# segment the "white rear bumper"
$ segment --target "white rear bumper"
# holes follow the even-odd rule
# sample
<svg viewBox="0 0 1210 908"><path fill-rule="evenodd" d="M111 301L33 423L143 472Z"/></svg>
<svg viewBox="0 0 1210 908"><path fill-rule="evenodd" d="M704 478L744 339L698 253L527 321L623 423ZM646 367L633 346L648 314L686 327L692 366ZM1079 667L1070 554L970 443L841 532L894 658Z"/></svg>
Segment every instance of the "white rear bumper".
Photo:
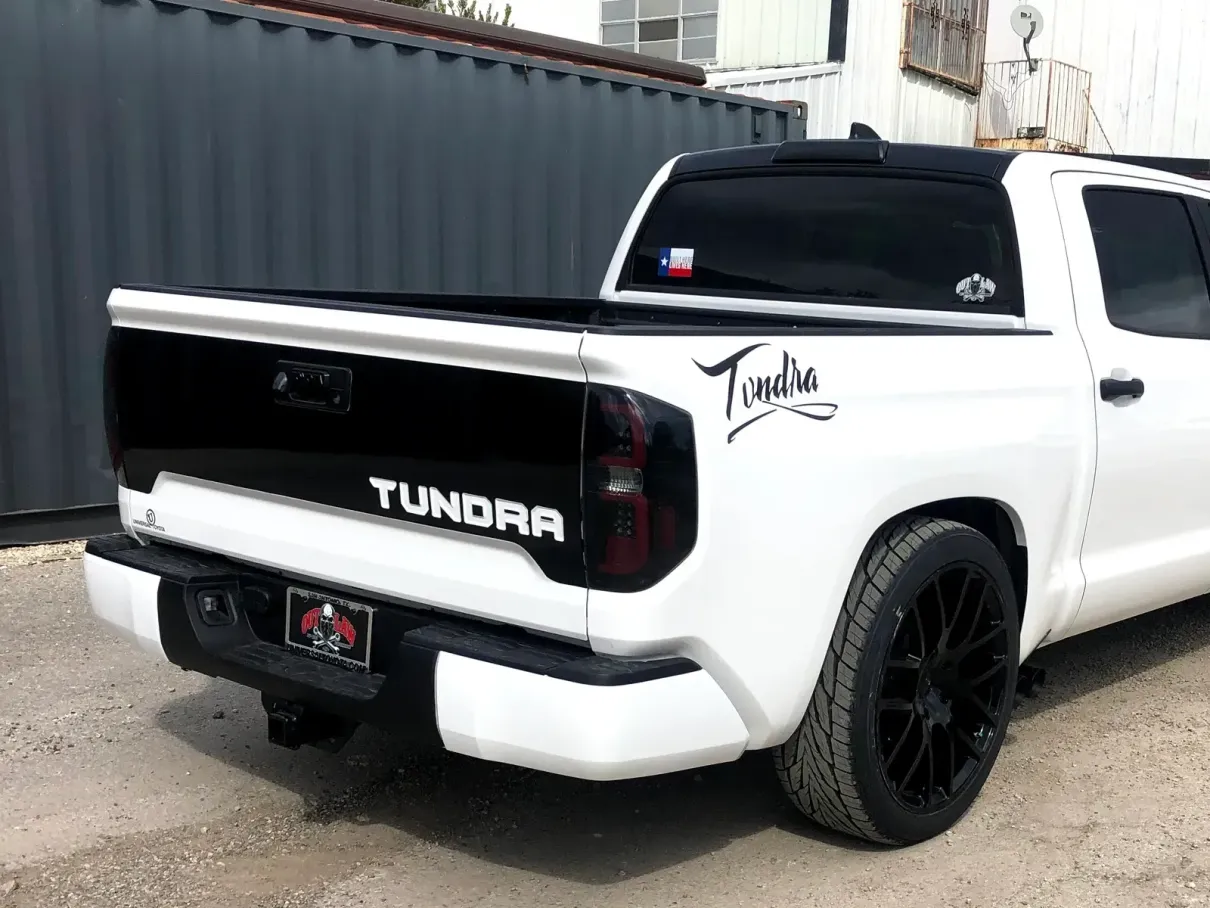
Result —
<svg viewBox="0 0 1210 908"><path fill-rule="evenodd" d="M157 604L160 577L116 564L93 555L85 555L83 562L87 592L92 610L96 616L115 633L152 655L167 659L161 642Z"/></svg>
<svg viewBox="0 0 1210 908"><path fill-rule="evenodd" d="M447 750L475 757L584 779L609 780L647 776L734 760L743 753L749 740L746 728L732 704L706 671L698 670L657 679L611 686L578 683L447 652L437 653L431 689L416 693L434 698L436 731ZM161 640L159 614L161 577L88 553L83 564L93 613L116 633L159 658L170 659Z"/></svg>

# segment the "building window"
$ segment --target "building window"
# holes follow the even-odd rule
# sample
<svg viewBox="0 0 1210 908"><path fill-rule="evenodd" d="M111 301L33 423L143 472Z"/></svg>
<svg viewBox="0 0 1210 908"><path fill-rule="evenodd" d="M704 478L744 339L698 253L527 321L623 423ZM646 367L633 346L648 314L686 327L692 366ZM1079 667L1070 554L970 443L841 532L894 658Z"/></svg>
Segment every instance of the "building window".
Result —
<svg viewBox="0 0 1210 908"><path fill-rule="evenodd" d="M601 42L604 46L684 62L705 63L717 60L718 10L719 0L601 0Z"/></svg>
<svg viewBox="0 0 1210 908"><path fill-rule="evenodd" d="M966 90L977 93L981 88L984 63L989 0L904 0L904 24L900 68L919 71Z"/></svg>

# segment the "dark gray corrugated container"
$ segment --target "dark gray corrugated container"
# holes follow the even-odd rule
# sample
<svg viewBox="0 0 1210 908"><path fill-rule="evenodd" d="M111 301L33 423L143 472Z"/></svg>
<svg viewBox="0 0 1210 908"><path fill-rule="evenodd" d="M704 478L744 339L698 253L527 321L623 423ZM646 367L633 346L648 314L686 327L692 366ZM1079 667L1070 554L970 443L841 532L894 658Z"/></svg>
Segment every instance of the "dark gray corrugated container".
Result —
<svg viewBox="0 0 1210 908"><path fill-rule="evenodd" d="M102 429L101 368L108 292L117 283L140 282L572 295L596 293L616 238L642 189L659 165L678 152L802 137L803 124L786 106L475 47L212 0L6 0L0 42L0 544L42 536L83 532L83 518L111 519L116 494Z"/></svg>

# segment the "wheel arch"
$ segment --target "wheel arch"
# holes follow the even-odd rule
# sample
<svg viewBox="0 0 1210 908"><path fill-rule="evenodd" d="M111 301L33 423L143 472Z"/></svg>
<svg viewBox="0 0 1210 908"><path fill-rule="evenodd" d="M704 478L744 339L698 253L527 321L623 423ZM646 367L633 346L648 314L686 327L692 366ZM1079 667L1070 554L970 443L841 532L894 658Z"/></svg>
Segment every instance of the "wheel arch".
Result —
<svg viewBox="0 0 1210 908"><path fill-rule="evenodd" d="M1019 621L1023 623L1028 589L1028 548L1023 521L1015 509L1005 502L992 498L968 496L943 499L926 502L906 509L883 521L870 537L870 542L889 524L908 518L919 516L952 520L970 526L989 538L999 551L1008 566L1013 582Z"/></svg>

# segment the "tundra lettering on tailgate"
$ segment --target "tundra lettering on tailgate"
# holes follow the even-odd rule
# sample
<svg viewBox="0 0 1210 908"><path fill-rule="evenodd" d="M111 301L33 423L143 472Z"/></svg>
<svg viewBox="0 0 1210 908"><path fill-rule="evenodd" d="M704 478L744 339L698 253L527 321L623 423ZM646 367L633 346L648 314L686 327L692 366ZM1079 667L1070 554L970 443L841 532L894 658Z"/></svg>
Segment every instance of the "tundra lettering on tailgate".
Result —
<svg viewBox="0 0 1210 908"><path fill-rule="evenodd" d="M564 542L564 518L559 511L545 507L530 507L521 503L502 499L489 499L483 496L462 492L444 492L434 487L419 485L413 487L408 484L377 477L370 477L369 482L378 492L381 509L390 511L395 505L411 516L443 519L479 528L495 527L500 532L512 531L522 536L541 537L548 533L558 542ZM398 491L397 498L391 495Z"/></svg>

